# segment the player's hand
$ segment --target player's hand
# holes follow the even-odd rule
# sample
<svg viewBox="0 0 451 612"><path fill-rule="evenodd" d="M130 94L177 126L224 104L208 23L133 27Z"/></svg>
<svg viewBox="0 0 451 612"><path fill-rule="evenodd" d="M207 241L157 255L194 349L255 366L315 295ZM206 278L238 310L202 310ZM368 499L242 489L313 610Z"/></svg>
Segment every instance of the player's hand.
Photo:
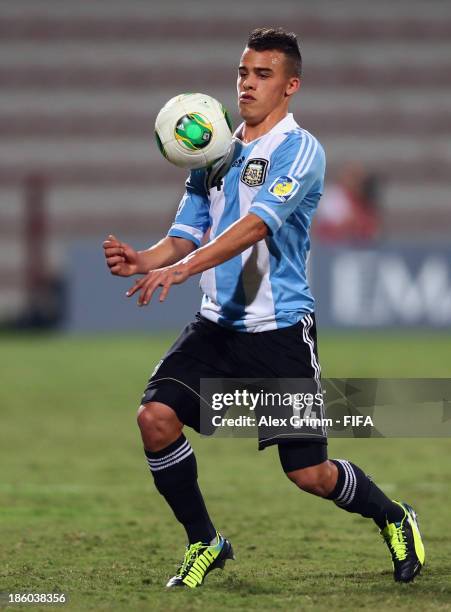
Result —
<svg viewBox="0 0 451 612"><path fill-rule="evenodd" d="M107 239L104 241L103 246L106 262L112 274L126 277L138 273L138 253L129 245L119 240L114 235L109 235Z"/></svg>
<svg viewBox="0 0 451 612"><path fill-rule="evenodd" d="M179 263L166 267L150 271L146 276L136 281L134 285L125 293L129 298L139 291L138 306L143 306L148 304L158 286L162 286L162 290L159 297L159 301L163 302L167 296L170 288L174 284L179 284L184 282L190 276L187 265L183 263Z"/></svg>

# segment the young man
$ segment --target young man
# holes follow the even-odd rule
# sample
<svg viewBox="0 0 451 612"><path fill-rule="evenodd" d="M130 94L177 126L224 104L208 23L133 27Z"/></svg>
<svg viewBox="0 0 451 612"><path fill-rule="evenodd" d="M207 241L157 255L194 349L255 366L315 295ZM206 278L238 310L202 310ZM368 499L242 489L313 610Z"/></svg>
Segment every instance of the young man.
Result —
<svg viewBox="0 0 451 612"><path fill-rule="evenodd" d="M158 286L162 288L159 301L163 301L171 287L202 271L201 285L204 295L198 319L186 327L150 378L137 416L147 459L156 486L188 534L188 543L182 565L166 586L199 586L210 570L224 566L225 560L233 557L232 545L213 526L197 483L197 466L193 450L181 430L185 424L199 431L199 382L201 378L241 377L258 378L319 378L313 299L306 280L306 262L309 249L309 227L323 189L326 156L317 139L297 124L288 110L290 100L300 87L301 57L295 35L279 29L259 29L252 32L239 64L237 86L239 112L243 120L235 134L235 149L221 183L204 170L192 171L186 185L186 192L168 236L148 250L138 252L110 235L103 245L110 272L118 276L145 275L128 291L129 296L139 292L138 305L147 305ZM391 501L360 468L347 460L328 460L326 436L314 439L260 438L259 448L277 443L281 465L285 473L300 489L332 501L345 510L375 520L392 554L395 581L412 581L424 564L424 550L414 511L407 504ZM200 246L205 232L210 231L208 244Z"/></svg>

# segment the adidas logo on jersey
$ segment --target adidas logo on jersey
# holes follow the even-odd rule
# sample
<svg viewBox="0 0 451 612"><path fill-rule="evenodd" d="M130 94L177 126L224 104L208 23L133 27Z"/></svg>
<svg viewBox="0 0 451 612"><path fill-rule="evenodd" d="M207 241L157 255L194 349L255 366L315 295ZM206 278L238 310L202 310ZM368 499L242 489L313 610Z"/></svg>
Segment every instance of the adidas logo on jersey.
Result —
<svg viewBox="0 0 451 612"><path fill-rule="evenodd" d="M244 154L243 156L240 157L236 159L233 163L231 167L233 167L240 168L245 158Z"/></svg>

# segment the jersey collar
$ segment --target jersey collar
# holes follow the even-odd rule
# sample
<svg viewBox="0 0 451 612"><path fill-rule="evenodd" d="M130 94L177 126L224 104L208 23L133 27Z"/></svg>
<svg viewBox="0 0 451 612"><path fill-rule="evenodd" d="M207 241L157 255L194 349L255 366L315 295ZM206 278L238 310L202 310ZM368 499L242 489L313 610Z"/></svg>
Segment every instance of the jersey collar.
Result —
<svg viewBox="0 0 451 612"><path fill-rule="evenodd" d="M278 122L272 129L258 138L254 140L249 143L241 143L245 146L252 144L263 138L267 136L286 132L295 129L299 127L294 118L292 113L288 113L285 117ZM239 139L241 142L241 135L244 125L243 121L237 128L234 133L232 137Z"/></svg>

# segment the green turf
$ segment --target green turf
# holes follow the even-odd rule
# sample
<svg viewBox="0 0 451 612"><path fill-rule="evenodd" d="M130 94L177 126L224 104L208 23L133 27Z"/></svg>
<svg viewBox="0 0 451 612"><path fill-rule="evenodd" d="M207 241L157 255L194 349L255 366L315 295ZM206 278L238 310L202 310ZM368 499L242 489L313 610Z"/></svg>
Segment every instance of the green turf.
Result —
<svg viewBox="0 0 451 612"><path fill-rule="evenodd" d="M155 491L143 457L135 422L135 410L144 382L169 341L170 337L106 336L72 338L41 336L0 337L2 383L0 391L1 436L0 449L0 591L67 592L71 602L62 609L79 610L362 610L451 610L451 560L449 465L450 439L330 440L330 455L348 458L363 466L390 495L408 500L418 508L428 554L427 568L413 585L394 584L388 554L371 522L339 510L333 504L297 491L281 472L274 447L257 454L254 440L190 438L198 456L200 479L214 522L232 540L238 559L228 564L225 572L213 572L202 589L166 592L162 587L183 554L184 538L182 529L170 516L161 497ZM320 349L323 366L327 376L449 376L450 336L401 334L322 335Z"/></svg>

